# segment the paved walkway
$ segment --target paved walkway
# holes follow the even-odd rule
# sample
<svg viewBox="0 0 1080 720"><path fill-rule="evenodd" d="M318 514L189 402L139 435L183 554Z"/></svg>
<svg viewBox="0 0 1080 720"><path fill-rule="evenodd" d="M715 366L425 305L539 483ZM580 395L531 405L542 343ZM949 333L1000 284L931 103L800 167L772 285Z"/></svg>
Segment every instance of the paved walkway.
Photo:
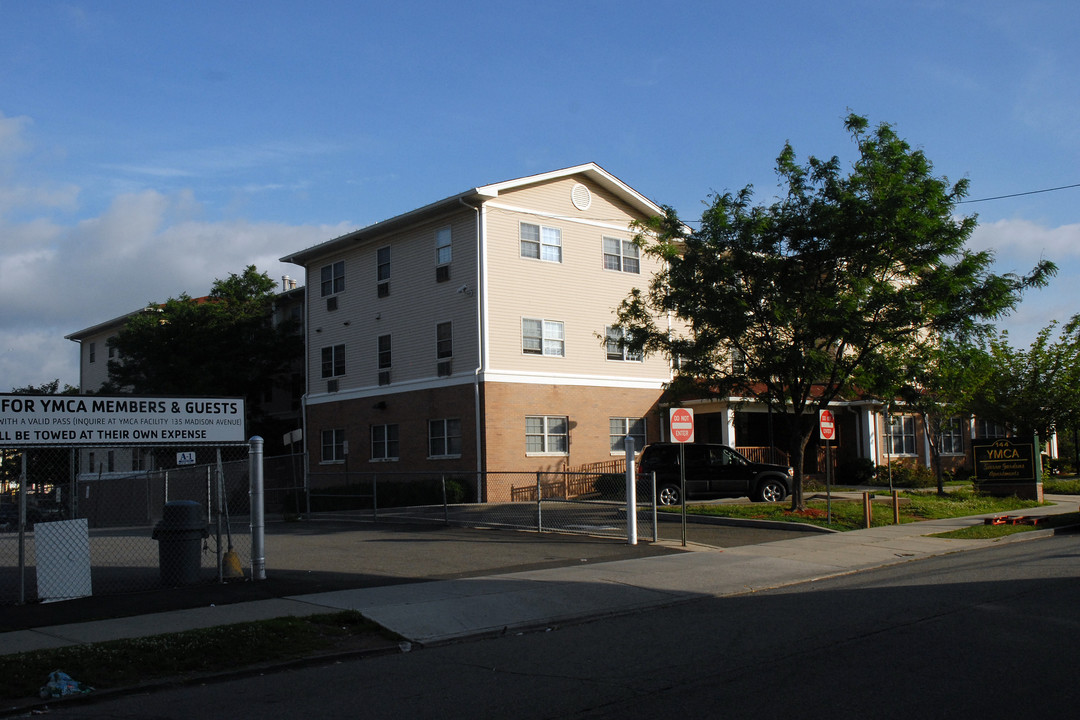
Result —
<svg viewBox="0 0 1080 720"><path fill-rule="evenodd" d="M841 533L802 535L791 539L733 548L694 547L692 552L468 578L335 591L9 632L0 634L0 654L4 654L160 634L286 616L301 616L352 609L415 643L427 645L639 611L705 597L732 595L795 584L944 554L988 547L996 543L1032 539L1052 531L1032 531L995 540L952 540L927 536L982 523L982 516L923 522ZM1077 499L1069 496L1046 496L1054 505L1022 511L1028 517L1077 511Z"/></svg>

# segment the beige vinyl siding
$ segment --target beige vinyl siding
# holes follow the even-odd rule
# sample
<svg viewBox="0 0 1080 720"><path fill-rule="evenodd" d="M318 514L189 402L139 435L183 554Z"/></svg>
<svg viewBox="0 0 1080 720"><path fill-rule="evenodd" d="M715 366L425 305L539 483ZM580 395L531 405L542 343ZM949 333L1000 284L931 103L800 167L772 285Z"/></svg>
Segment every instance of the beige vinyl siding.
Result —
<svg viewBox="0 0 1080 720"><path fill-rule="evenodd" d="M311 393L326 392L326 380L321 377L321 352L324 347L341 344L346 346L346 376L339 378L339 392L353 389L378 388L377 338L388 333L392 339L391 384L384 389L391 392L399 383L437 378L436 324L449 321L453 323L453 373L472 372L477 367L475 214L468 210L368 241L349 252L326 257L308 267L308 286L311 290L308 342ZM318 293L320 268L338 260L345 260L345 291L338 294L338 310L326 311L326 300ZM435 231L448 225L452 228L452 253L449 281L436 282ZM391 247L390 291L387 297L377 296L377 250ZM464 285L471 289L469 293L457 292Z"/></svg>
<svg viewBox="0 0 1080 720"><path fill-rule="evenodd" d="M603 339L605 327L615 322L614 310L635 286L644 290L657 265L653 259L642 256L640 274L604 270L603 236L629 239L634 235L627 225L634 219L621 204L605 200L606 193L591 185L592 205L584 213L573 206L570 197L573 179L509 193L490 205L487 213L488 299L491 369L498 371L666 380L669 374L666 358L651 356L643 362L607 360ZM529 355L522 353L521 326L523 318L562 321L565 335L565 357ZM558 228L562 236L562 262L554 262L520 257L519 227L522 222ZM507 207L541 208L551 216L513 210Z"/></svg>

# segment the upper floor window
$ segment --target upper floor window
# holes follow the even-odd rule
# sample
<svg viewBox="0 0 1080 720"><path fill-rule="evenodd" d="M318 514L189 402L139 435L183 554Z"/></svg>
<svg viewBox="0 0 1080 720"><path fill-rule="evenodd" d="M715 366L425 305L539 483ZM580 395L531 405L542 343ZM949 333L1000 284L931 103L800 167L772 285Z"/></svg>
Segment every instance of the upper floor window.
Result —
<svg viewBox="0 0 1080 720"><path fill-rule="evenodd" d="M537 319L523 318L522 323L522 351L527 354L539 354L553 356L565 356L565 345L564 328L562 322Z"/></svg>
<svg viewBox="0 0 1080 720"><path fill-rule="evenodd" d="M526 223L520 223L520 253L522 257L539 259L552 262L562 262L561 229Z"/></svg>
<svg viewBox="0 0 1080 720"><path fill-rule="evenodd" d="M605 330L606 339L605 343L607 359L621 361L641 361L643 357L642 353L632 351L624 346L624 339L627 337L624 329L615 327L607 327Z"/></svg>
<svg viewBox="0 0 1080 720"><path fill-rule="evenodd" d="M89 343L88 356L88 363L96 363L96 343L94 342Z"/></svg>
<svg viewBox="0 0 1080 720"><path fill-rule="evenodd" d="M378 336L377 341L377 361L379 369L389 369L392 365L392 350L391 335L387 334Z"/></svg>
<svg viewBox="0 0 1080 720"><path fill-rule="evenodd" d="M321 267L321 296L325 297L337 293L343 292L345 288L345 261L340 261Z"/></svg>
<svg viewBox="0 0 1080 720"><path fill-rule="evenodd" d="M437 323L436 330L436 339L437 359L451 358L453 355L453 341L452 322L448 322Z"/></svg>
<svg viewBox="0 0 1080 720"><path fill-rule="evenodd" d="M915 419L914 415L890 415L886 422L886 447L891 455L916 455Z"/></svg>
<svg viewBox="0 0 1080 720"><path fill-rule="evenodd" d="M604 265L605 269L613 270L636 274L640 273L640 248L630 240L604 236L603 241Z"/></svg>
<svg viewBox="0 0 1080 720"><path fill-rule="evenodd" d="M380 298L389 295L389 283L391 272L391 250L390 246L377 249L377 293Z"/></svg>
<svg viewBox="0 0 1080 720"><path fill-rule="evenodd" d="M345 357L345 344L321 348L321 378L330 378L344 375L346 370Z"/></svg>
<svg viewBox="0 0 1080 720"><path fill-rule="evenodd" d="M436 265L441 265L450 264L452 257L452 248L451 244L452 238L451 227L440 228L436 233Z"/></svg>

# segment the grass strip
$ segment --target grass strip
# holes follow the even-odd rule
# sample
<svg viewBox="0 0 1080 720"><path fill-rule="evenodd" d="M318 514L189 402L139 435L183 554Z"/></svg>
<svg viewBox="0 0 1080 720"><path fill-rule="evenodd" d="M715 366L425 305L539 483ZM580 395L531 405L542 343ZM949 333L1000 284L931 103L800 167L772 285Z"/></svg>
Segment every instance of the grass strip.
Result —
<svg viewBox="0 0 1080 720"><path fill-rule="evenodd" d="M810 524L845 531L865 528L862 501L834 498L831 503L831 522L828 502L824 500L810 500L805 511L793 511L785 503L769 504L692 504L687 506L687 514L750 519L759 519ZM900 493L900 523L906 523L993 513L1005 513L1039 506L1038 502L1018 499L1014 497L1004 498L981 495L969 490L957 490L946 494L910 492ZM893 509L890 501L880 501L881 495L871 504L872 514L871 527L893 525ZM678 513L679 508L665 508Z"/></svg>
<svg viewBox="0 0 1080 720"><path fill-rule="evenodd" d="M222 672L269 662L278 662L332 651L347 646L356 646L360 636L374 644L390 645L400 639L354 610L302 617L288 617L139 638L113 641L0 656L0 699L19 699L36 697L52 671L61 670L83 685L99 690L133 686L164 677L185 677Z"/></svg>

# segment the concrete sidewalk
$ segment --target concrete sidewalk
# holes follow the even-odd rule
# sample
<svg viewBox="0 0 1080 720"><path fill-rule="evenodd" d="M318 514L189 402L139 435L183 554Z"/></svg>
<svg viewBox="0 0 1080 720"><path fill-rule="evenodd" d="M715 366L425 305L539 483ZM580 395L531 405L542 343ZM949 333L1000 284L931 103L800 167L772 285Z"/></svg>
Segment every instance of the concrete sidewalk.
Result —
<svg viewBox="0 0 1080 720"><path fill-rule="evenodd" d="M692 552L478 577L343 590L9 632L0 634L0 654L5 654L152 635L287 616L302 616L352 609L416 644L428 645L640 611L701 598L740 594L815 580L950 553L989 547L997 543L1031 539L1053 532L1036 530L995 540L951 540L927 536L983 523L984 515L839 533L804 535L795 538L733 548L694 547ZM1077 511L1077 499L1069 496L1046 496L1054 505L1022 511L1025 516L1043 516Z"/></svg>

